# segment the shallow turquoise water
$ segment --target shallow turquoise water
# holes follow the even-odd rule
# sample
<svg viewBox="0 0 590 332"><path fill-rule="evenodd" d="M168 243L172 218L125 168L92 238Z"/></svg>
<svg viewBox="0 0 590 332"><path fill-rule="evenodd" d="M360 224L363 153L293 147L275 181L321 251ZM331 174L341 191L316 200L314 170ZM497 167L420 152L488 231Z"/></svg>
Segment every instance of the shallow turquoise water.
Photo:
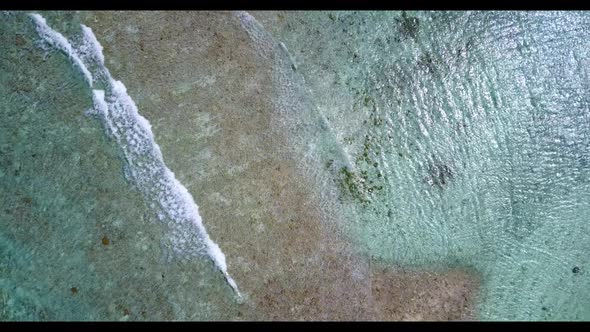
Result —
<svg viewBox="0 0 590 332"><path fill-rule="evenodd" d="M468 266L482 273L484 282L479 307L481 319L590 320L589 233L590 199L589 168L590 124L588 86L589 15L585 13L371 13L319 12L294 15L288 27L274 27L259 19L276 40L284 42L297 75L302 80L313 105L309 115L322 118L327 131L318 138L320 152L312 156L331 175L349 219L344 225L365 253L391 263L418 268ZM203 319L223 318L218 306L208 304L213 297L232 301L231 292L209 262L192 261L191 280L200 280L195 297L182 297L189 287L183 273L175 273L169 282L160 245L164 233L139 192L126 182L116 146L107 139L99 122L82 112L92 106L92 95L79 72L61 52L44 52L34 45L38 38L30 20L20 15L0 17L0 164L0 250L0 319L120 319L123 306L139 313L147 302L160 310L146 313L152 319L188 318ZM96 243L115 227L125 247L104 255L97 254ZM65 34L74 33L69 17L51 14L51 26ZM307 147L306 134L294 138L304 151ZM117 294L121 287L129 287L136 297ZM143 266L162 266L162 270L146 273ZM118 271L112 266L128 266L137 273ZM73 302L71 288L80 288ZM130 304L128 298L143 299Z"/></svg>
<svg viewBox="0 0 590 332"><path fill-rule="evenodd" d="M523 12L519 13L357 13L335 12L331 13L302 13L281 28L274 28L269 19L267 24L279 39L283 39L308 86L319 113L324 115L348 157L341 163L329 160L326 164L339 179L344 191L342 199L357 205L348 227L368 254L405 266L469 266L481 272L485 279L479 308L482 319L590 319L590 294L588 290L589 213L588 152L589 145L588 44L590 16L586 13Z"/></svg>

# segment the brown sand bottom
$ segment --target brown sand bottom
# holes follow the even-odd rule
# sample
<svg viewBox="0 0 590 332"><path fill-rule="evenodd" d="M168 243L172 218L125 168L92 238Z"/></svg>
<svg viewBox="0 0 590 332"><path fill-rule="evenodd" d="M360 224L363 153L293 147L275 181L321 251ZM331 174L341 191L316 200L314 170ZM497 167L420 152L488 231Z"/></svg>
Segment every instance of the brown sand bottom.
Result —
<svg viewBox="0 0 590 332"><path fill-rule="evenodd" d="M408 272L370 262L369 258L358 254L353 243L342 231L342 221L323 212L316 185L298 165L301 158L288 151L293 144L285 132L273 126L273 117L284 116L275 112L272 102L276 95L272 73L274 64L260 57L248 34L229 13L221 12L97 12L86 15L85 20L103 44L105 57L114 77L122 79L143 115L152 123L156 139L162 150L165 162L194 196L210 236L222 249L227 257L229 270L248 300L238 307L228 297L211 294L205 302L222 309L219 319L269 320L446 320L471 319L479 278L469 272L456 270L444 272ZM208 75L215 78L215 84L204 88L179 89L199 77ZM180 45L191 45L190 57L177 51ZM199 124L199 113L213 120L208 124ZM134 33L127 33L127 25L136 28ZM194 133L211 133L200 137Z"/></svg>
<svg viewBox="0 0 590 332"><path fill-rule="evenodd" d="M220 179L223 183L212 182L207 188L215 188L226 195L230 207L224 209L212 203L202 205L202 216L211 226L212 237L218 240L228 258L229 269L248 298L246 303L232 319L263 320L474 320L474 308L479 282L477 274L465 270L429 271L408 271L375 261L359 253L356 245L343 229L342 222L326 215L319 206L319 201L309 180L296 165L296 161L287 156L278 157L279 153L271 153L259 162L253 162L231 181ZM219 121L223 125L235 128L238 118L233 121ZM219 154L228 151L221 146L232 146L229 142L219 143ZM273 144L280 140L277 136Z"/></svg>
<svg viewBox="0 0 590 332"><path fill-rule="evenodd" d="M243 251L239 260L250 262L261 269L246 276L235 270L237 277L243 284L250 299L236 319L275 320L475 320L474 308L479 282L478 276L470 271L456 269L438 272L420 271L410 271L373 261L354 252L354 248L338 231L318 222L298 220L274 228L289 228L270 235L267 239L270 250ZM263 272L272 269L279 272Z"/></svg>
<svg viewBox="0 0 590 332"><path fill-rule="evenodd" d="M272 296L267 294L257 303L259 310L269 313L267 318L275 320L283 320L291 318L289 312L293 303L300 303L306 307L303 313L299 318L309 320L369 320L418 321L422 320L435 321L475 320L473 309L473 294L472 290L477 282L471 275L462 271L452 271L445 273L422 272L418 273L402 272L386 266L372 266L370 275L372 302L370 306L366 306L351 314L344 303L332 303L329 307L321 308L317 307L318 299L312 295L310 290L301 290L283 289Z"/></svg>

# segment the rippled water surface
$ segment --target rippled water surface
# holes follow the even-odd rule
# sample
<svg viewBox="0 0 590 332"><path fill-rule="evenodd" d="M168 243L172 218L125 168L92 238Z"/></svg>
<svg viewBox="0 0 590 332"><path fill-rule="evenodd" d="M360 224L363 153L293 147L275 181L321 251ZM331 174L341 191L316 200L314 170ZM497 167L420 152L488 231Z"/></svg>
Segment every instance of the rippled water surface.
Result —
<svg viewBox="0 0 590 332"><path fill-rule="evenodd" d="M342 180L343 198L356 204L356 217L350 227L367 252L394 262L412 266L447 265L471 266L484 274L481 311L482 319L588 319L590 311L585 268L588 264L588 192L589 105L587 73L589 16L585 13L515 12L492 13L350 13L300 14L275 29L294 55L319 111L324 115L349 159L343 164L327 162L326 166ZM277 22L263 15L271 26Z"/></svg>
<svg viewBox="0 0 590 332"><path fill-rule="evenodd" d="M260 319L263 302L251 306L258 292L270 292L265 301L294 302L279 290L299 258L289 250L300 242L264 240L266 229L278 228L285 238L303 236L290 227L302 216L298 211L316 211L327 224L335 224L361 256L411 271L465 269L482 276L475 303L476 320L590 320L590 108L588 73L590 45L590 14L579 12L254 12L194 17L180 13L165 27L182 27L172 32L150 30L147 23L165 16L158 12L124 23L104 13L42 13L50 26L76 45L82 33L80 22L92 28L105 50L105 64L124 85L142 113L150 122L164 162L189 192L203 213L203 222L226 255L230 273L234 270L238 286L245 289L245 299L238 300L211 260L170 248L171 241L183 248L197 240L178 218L162 223L158 212L169 207L149 205L160 198L157 181L149 184L149 195L129 172L151 168L151 160L125 153L134 142L113 140L93 111L93 92L68 55L42 44L33 20L24 13L0 13L0 289L0 320L91 319L240 319L245 305L246 319ZM289 196L294 175L310 180L301 196ZM354 284L366 282L367 276L349 266ZM277 179L280 190L267 193L267 178ZM281 266L286 270L273 276L270 266ZM93 89L112 89L102 81ZM315 260L315 251L301 259ZM121 130L135 126L125 121ZM264 164L284 161L278 167Z"/></svg>

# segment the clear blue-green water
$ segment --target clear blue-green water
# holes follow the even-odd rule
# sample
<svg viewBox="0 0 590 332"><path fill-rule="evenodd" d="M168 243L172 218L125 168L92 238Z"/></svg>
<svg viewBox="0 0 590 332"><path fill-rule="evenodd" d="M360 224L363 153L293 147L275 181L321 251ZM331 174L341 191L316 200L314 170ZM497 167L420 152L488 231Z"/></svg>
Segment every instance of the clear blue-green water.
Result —
<svg viewBox="0 0 590 332"><path fill-rule="evenodd" d="M590 319L588 263L589 206L588 159L589 147L588 41L590 17L587 13L559 12L354 13L337 12L301 14L274 32L285 41L309 87L318 111L324 115L348 158L344 164L327 162L327 167L340 176L345 193L343 199L355 202L355 218L348 226L367 253L402 265L419 267L440 265L470 266L481 272L484 280L479 309L481 319Z"/></svg>
<svg viewBox="0 0 590 332"><path fill-rule="evenodd" d="M479 320L590 320L590 203L590 127L588 71L590 44L590 15L582 12L360 12L287 13L280 23L269 13L252 13L259 23L251 32L254 47L269 53L261 39L269 37L284 43L276 81L280 107L288 106L294 95L307 97L310 103L296 106L284 118L306 117L301 123L319 121L320 125L293 129L292 144L310 153L308 164L320 169L319 191L336 189L346 232L363 253L388 263L418 269L469 267L482 275L483 284L477 302ZM90 319L129 319L126 309L137 314L130 319L224 319L233 315L235 297L211 262L204 258L177 265L165 262L167 231L144 195L126 179L120 145L108 137L100 121L83 113L93 107L92 91L65 53L40 48L35 24L23 13L0 15L0 320ZM78 15L47 13L48 25L70 39L79 34ZM100 245L101 238L110 234L111 246Z"/></svg>

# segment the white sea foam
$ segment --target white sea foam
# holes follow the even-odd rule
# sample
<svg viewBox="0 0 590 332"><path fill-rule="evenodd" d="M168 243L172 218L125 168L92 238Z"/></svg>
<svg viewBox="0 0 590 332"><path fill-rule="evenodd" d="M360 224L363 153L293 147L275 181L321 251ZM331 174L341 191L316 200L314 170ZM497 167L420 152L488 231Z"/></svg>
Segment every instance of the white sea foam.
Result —
<svg viewBox="0 0 590 332"><path fill-rule="evenodd" d="M170 235L170 251L181 256L191 256L207 255L221 272L238 297L242 297L236 283L228 274L225 256L217 244L211 240L202 222L198 207L190 193L176 178L173 172L165 165L161 151L154 138L149 121L139 114L136 104L128 94L123 83L113 79L105 65L101 47L90 28L82 25L83 36L78 49L73 49L68 41L60 34L48 27L41 16L33 14L40 27L39 33L45 40L48 36L57 41L50 44L64 50L68 51L75 64L87 71L92 67L95 80L103 86L104 90L93 89L94 114L100 118L109 137L115 140L125 163L125 177L140 190L160 221L166 225Z"/></svg>
<svg viewBox="0 0 590 332"><path fill-rule="evenodd" d="M82 62L79 56L65 37L58 32L50 28L47 24L45 19L41 15L32 13L30 16L34 21L36 25L36 29L38 33L43 39L46 42L50 45L61 51L71 59L75 66L79 68L83 74L88 84L92 87L93 82L93 78L90 72Z"/></svg>
<svg viewBox="0 0 590 332"><path fill-rule="evenodd" d="M83 42L80 48L81 53L87 56L95 57L94 58L100 65L104 65L104 56L102 52L103 48L101 44L97 40L95 36L90 28L82 24L81 26L83 33Z"/></svg>
<svg viewBox="0 0 590 332"><path fill-rule="evenodd" d="M106 103L104 95L105 95L104 91L102 90L93 90L93 101L95 114L102 115L103 115L107 114L108 110L108 106Z"/></svg>

